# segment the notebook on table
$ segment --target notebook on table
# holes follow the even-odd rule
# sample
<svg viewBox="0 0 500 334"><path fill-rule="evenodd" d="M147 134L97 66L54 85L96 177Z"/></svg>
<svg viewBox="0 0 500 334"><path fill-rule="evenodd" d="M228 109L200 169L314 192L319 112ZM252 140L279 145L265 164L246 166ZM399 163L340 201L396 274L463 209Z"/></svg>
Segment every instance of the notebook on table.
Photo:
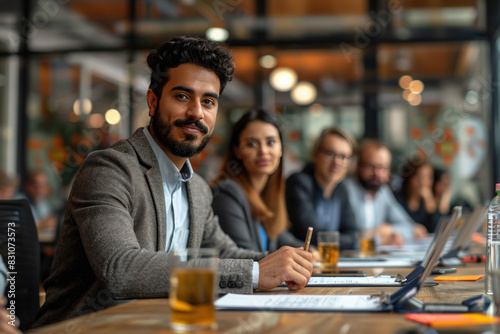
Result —
<svg viewBox="0 0 500 334"><path fill-rule="evenodd" d="M424 304L414 298L440 257L443 247L459 219L451 219L447 222L443 223L439 231L439 235L428 251L430 255L426 257L427 261L422 263L421 273L408 283L392 294L381 293L376 295L312 295L282 294L278 295L270 294L228 294L216 300L215 307L219 310L236 310L287 311L299 311L370 312L395 311L404 312L408 310L415 312L430 312L434 311L443 312L468 312L482 310L489 306L489 298L481 296L465 301L461 304L443 305ZM460 213L460 208L454 208L452 216L457 217Z"/></svg>

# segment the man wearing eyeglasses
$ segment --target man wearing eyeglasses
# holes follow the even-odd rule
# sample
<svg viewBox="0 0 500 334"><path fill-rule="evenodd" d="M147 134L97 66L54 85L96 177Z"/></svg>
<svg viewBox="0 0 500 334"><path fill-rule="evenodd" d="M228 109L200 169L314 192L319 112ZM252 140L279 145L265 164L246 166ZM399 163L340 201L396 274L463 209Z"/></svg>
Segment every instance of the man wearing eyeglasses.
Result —
<svg viewBox="0 0 500 334"><path fill-rule="evenodd" d="M356 225L359 230L373 230L378 238L379 243L383 245L391 245L402 246L406 240L412 240L414 223L397 201L388 185L390 178L391 153L387 147L380 141L372 139L366 139L360 144L359 159L354 177L345 180L345 184L347 188L351 205L354 209L354 213L356 220Z"/></svg>
<svg viewBox="0 0 500 334"><path fill-rule="evenodd" d="M286 201L289 218L292 224L291 230L298 238L304 236L309 226L314 228L311 242L317 245L317 231L340 231L340 249L353 249L355 245L355 235L354 214L349 203L345 186L341 182L347 173L355 144L354 138L346 132L338 128L328 128L322 132L315 144L312 153L313 162L306 165L303 170L290 176L286 183Z"/></svg>

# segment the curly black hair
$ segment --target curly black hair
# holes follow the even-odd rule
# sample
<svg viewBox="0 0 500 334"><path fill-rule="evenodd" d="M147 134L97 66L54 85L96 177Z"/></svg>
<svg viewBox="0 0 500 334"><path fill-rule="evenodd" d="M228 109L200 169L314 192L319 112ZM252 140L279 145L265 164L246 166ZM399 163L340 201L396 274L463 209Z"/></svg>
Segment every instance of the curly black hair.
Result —
<svg viewBox="0 0 500 334"><path fill-rule="evenodd" d="M162 90L164 86L169 79L169 69L174 68L185 63L189 63L197 65L214 72L219 77L220 83L220 90L219 95L221 95L227 83L232 80L234 73L234 60L232 54L227 48L220 44L204 37L181 36L173 38L156 49L151 51L147 58L147 63L151 70L151 78L149 88L153 90L158 99L161 97Z"/></svg>

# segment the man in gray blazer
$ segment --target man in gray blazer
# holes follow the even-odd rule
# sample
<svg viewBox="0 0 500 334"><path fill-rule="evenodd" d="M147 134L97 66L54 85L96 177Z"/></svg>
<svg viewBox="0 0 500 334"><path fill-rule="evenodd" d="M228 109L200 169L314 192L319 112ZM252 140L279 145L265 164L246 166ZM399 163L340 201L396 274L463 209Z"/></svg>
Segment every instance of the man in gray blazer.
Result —
<svg viewBox="0 0 500 334"><path fill-rule="evenodd" d="M46 300L33 327L40 326L106 308L132 299L168 297L172 260L168 252L183 248L215 247L220 249L219 274L219 292L251 293L254 288L268 290L284 282L292 289L302 289L309 280L312 270L312 255L300 248L284 247L269 255L241 249L221 230L211 208L212 194L204 180L193 172L188 158L200 152L209 140L214 128L220 94L234 73L233 59L229 50L214 42L202 38L180 37L171 40L149 54L148 64L152 71L147 100L151 121L149 126L138 130L128 139L120 141L110 148L90 154L85 161L75 179L66 209L65 218L51 273L44 284L47 294Z"/></svg>

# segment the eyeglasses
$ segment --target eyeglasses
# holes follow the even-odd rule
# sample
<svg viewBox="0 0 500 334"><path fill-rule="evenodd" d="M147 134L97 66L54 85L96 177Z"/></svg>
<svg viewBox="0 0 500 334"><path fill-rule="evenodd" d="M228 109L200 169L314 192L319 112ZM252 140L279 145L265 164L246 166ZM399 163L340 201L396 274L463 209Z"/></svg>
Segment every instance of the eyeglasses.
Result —
<svg viewBox="0 0 500 334"><path fill-rule="evenodd" d="M361 167L365 169L370 169L374 171L386 171L390 169L390 167L378 165L374 165L367 163L363 163L362 162Z"/></svg>
<svg viewBox="0 0 500 334"><path fill-rule="evenodd" d="M351 158L352 157L347 155L341 154L337 154L336 152L329 150L322 150L323 158L324 161L327 162L331 162L336 160L337 158L342 165L349 162Z"/></svg>

